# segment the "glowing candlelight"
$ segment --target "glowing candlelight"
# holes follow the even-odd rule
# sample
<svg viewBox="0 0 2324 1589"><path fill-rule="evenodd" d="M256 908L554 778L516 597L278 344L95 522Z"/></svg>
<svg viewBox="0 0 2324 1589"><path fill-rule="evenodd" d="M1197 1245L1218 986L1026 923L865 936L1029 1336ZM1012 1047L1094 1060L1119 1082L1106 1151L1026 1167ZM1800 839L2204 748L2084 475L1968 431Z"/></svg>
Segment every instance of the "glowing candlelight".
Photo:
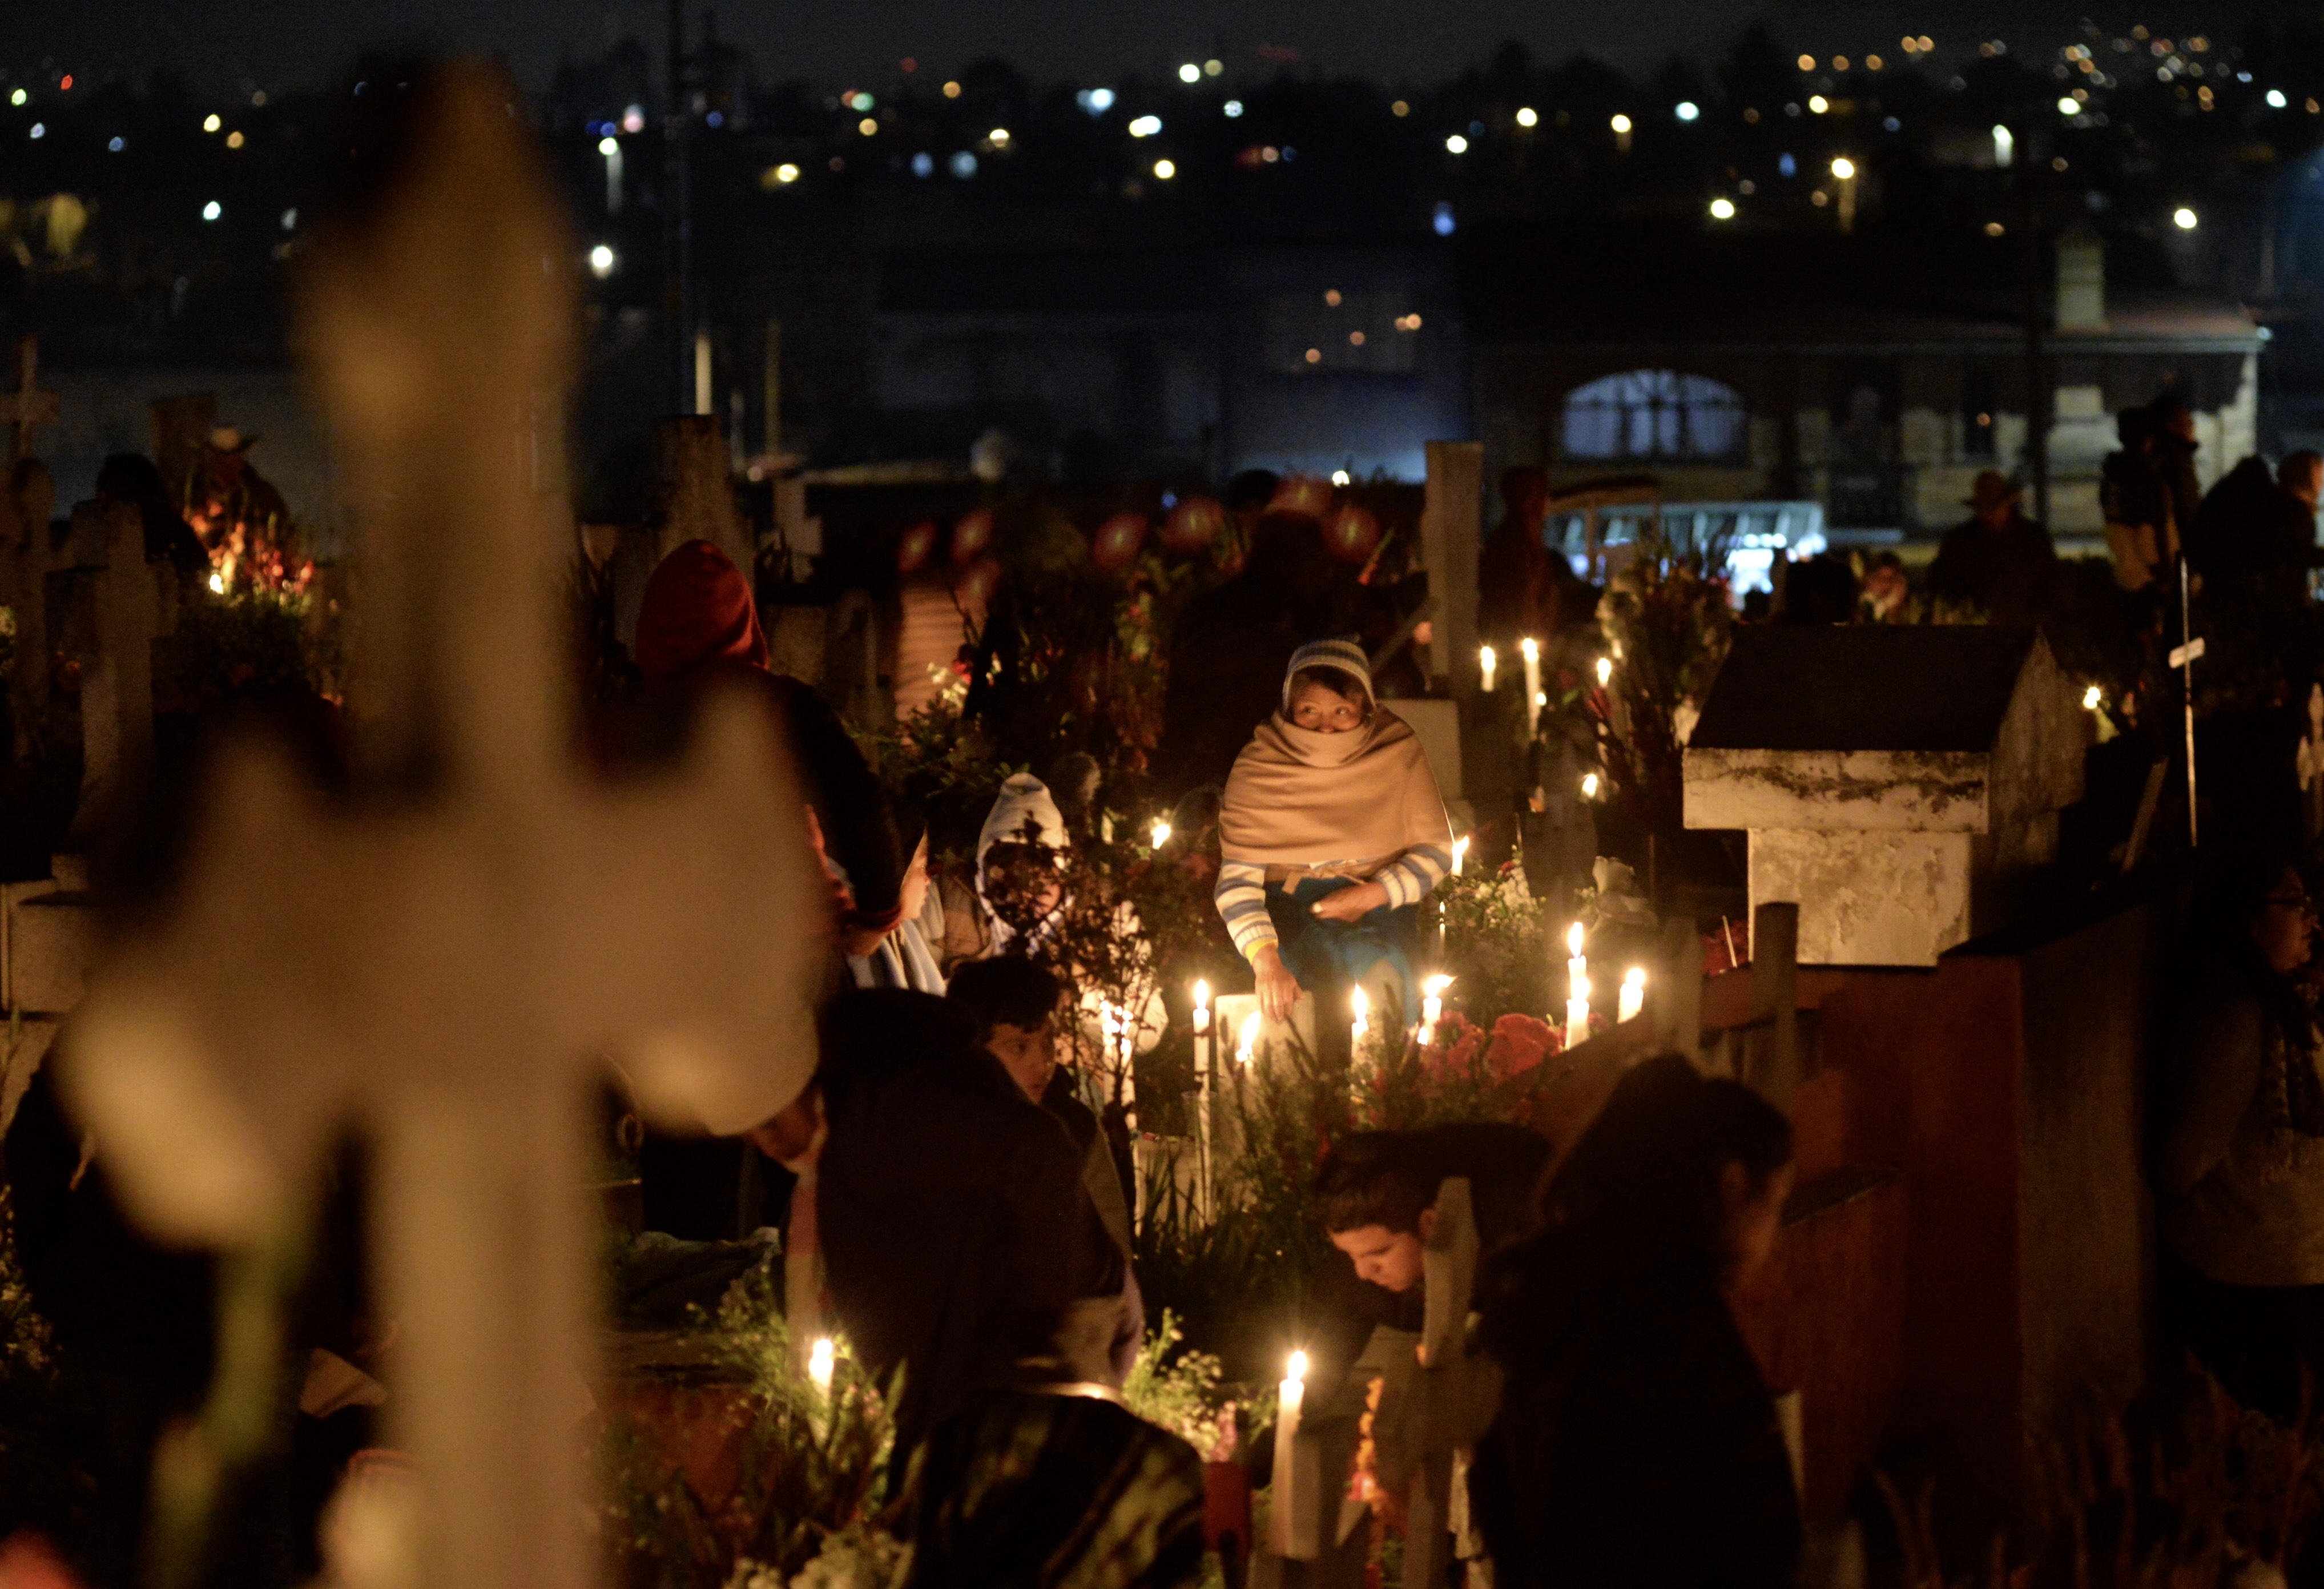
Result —
<svg viewBox="0 0 2324 1589"><path fill-rule="evenodd" d="M1360 1044L1369 1032L1369 999L1364 990L1359 986L1352 989L1351 993L1351 1051Z"/></svg>
<svg viewBox="0 0 2324 1589"><path fill-rule="evenodd" d="M1541 684L1540 649L1537 640L1528 636L1521 641L1520 648L1523 662L1526 699L1536 709L1545 702Z"/></svg>
<svg viewBox="0 0 2324 1589"><path fill-rule="evenodd" d="M821 1337L813 1342L808 1364L808 1375L819 1397L828 1398L833 1381L835 1359L835 1344L830 1337Z"/></svg>
<svg viewBox="0 0 2324 1589"><path fill-rule="evenodd" d="M1151 848L1158 850L1167 845L1172 835L1172 827L1167 819L1156 818L1151 822Z"/></svg>
<svg viewBox="0 0 2324 1589"><path fill-rule="evenodd" d="M1600 786L1600 775L1593 771L1585 774L1582 780L1581 790L1583 799L1593 801L1598 798Z"/></svg>
<svg viewBox="0 0 2324 1589"><path fill-rule="evenodd" d="M1298 1508L1303 1500L1312 1505L1313 1498L1297 1495L1296 1447L1304 1401L1304 1381L1310 1364L1305 1351L1293 1351L1287 1358L1286 1377L1279 1382L1275 1455L1273 1471L1272 1542L1277 1555L1288 1556L1296 1533Z"/></svg>
<svg viewBox="0 0 2324 1589"><path fill-rule="evenodd" d="M1627 972L1618 994L1617 1022L1626 1022L1636 1018L1641 1012L1646 984L1646 973L1643 967L1634 966Z"/></svg>
<svg viewBox="0 0 2324 1589"><path fill-rule="evenodd" d="M1569 997L1567 1004L1565 1046L1570 1049L1587 1039L1589 1026L1589 1002L1591 987L1583 948L1585 931L1578 920L1570 927L1566 940L1569 952Z"/></svg>
<svg viewBox="0 0 2324 1589"><path fill-rule="evenodd" d="M1209 1032L1211 1026L1211 989L1206 980L1196 980L1194 990L1193 1030L1198 1038Z"/></svg>
<svg viewBox="0 0 2324 1589"><path fill-rule="evenodd" d="M1614 664L1609 657L1601 656L1597 661L1595 666L1597 679L1600 688L1609 685Z"/></svg>
<svg viewBox="0 0 2324 1589"><path fill-rule="evenodd" d="M1425 1044L1433 1041L1436 1029L1443 1018L1443 993L1454 979L1449 975L1440 974L1429 976L1425 982L1422 1006L1420 1039Z"/></svg>
<svg viewBox="0 0 2324 1589"><path fill-rule="evenodd" d="M1452 875L1457 878L1462 874L1465 857L1471 844L1471 836L1463 835L1454 840L1452 848Z"/></svg>
<svg viewBox="0 0 2324 1589"><path fill-rule="evenodd" d="M1489 645L1480 646L1479 656L1481 691L1485 693L1492 693L1495 688L1497 656L1494 647Z"/></svg>
<svg viewBox="0 0 2324 1589"><path fill-rule="evenodd" d="M1237 1061L1247 1068L1252 1062L1262 1025L1262 1015L1254 1011L1243 1021L1238 1035Z"/></svg>

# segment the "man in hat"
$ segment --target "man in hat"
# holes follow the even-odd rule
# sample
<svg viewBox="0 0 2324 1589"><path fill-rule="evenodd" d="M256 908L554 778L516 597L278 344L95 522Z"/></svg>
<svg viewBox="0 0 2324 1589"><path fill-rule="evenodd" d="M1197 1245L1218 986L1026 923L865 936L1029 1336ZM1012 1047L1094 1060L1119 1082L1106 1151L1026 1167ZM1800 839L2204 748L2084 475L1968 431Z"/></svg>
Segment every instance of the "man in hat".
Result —
<svg viewBox="0 0 2324 1589"><path fill-rule="evenodd" d="M1930 574L1930 591L1940 601L1979 606L1997 625L2034 625L2043 621L2052 606L2058 577L2057 559L2047 529L2024 515L2019 507L2020 489L1997 470L1979 472L1968 502L1971 516L1947 532Z"/></svg>
<svg viewBox="0 0 2324 1589"><path fill-rule="evenodd" d="M250 465L249 453L260 439L221 425L208 434L205 465L191 485L186 516L226 585L254 583L269 587L302 583L304 564L291 553L292 515L282 494Z"/></svg>

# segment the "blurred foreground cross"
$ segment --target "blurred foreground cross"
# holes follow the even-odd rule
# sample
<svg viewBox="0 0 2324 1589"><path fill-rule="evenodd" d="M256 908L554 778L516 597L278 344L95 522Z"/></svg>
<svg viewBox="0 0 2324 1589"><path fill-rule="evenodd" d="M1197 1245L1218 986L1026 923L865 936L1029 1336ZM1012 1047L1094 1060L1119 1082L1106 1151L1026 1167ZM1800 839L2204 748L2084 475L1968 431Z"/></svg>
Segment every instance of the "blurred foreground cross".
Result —
<svg viewBox="0 0 2324 1589"><path fill-rule="evenodd" d="M558 589L569 522L552 491L573 262L502 81L473 70L448 75L415 100L416 139L380 194L322 247L306 289L304 333L368 531L360 596L359 775L352 799L328 801L261 744L235 747L206 795L180 887L167 906L128 922L83 1012L64 1084L134 1213L160 1234L189 1243L244 1243L283 1214L334 1129L353 1122L372 1142L376 1294L397 1335L386 1377L391 1439L412 1455L420 1489L415 1584L577 1589L594 1575L584 1529L585 1440L576 1421L591 1340L584 1126L592 1055L622 1052L648 1108L735 1132L788 1104L812 1067L810 896L802 811L770 725L733 707L707 719L693 762L660 782L608 792L578 776L561 675Z"/></svg>

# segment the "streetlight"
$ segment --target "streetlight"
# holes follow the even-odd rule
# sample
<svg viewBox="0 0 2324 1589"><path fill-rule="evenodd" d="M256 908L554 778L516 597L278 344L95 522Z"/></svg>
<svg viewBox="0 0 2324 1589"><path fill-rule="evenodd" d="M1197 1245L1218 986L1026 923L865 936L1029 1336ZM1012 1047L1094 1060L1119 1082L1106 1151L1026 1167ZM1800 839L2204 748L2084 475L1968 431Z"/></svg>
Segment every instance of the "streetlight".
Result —
<svg viewBox="0 0 2324 1589"><path fill-rule="evenodd" d="M1709 212L1712 219L1721 221L1733 219L1737 208L1731 200L1724 197L1719 197L1710 202Z"/></svg>
<svg viewBox="0 0 2324 1589"><path fill-rule="evenodd" d="M1457 155L1465 153L1469 147L1468 140L1464 135L1456 133L1447 136L1444 142L1444 145L1448 152Z"/></svg>
<svg viewBox="0 0 2324 1589"><path fill-rule="evenodd" d="M588 266L593 276L601 281L608 279L613 274L618 263L617 253L608 245L600 242L590 249L587 258Z"/></svg>
<svg viewBox="0 0 2324 1589"><path fill-rule="evenodd" d="M2182 206L2175 209L2172 217L2175 226L2181 231L2192 231L2199 226L2199 217L2191 208Z"/></svg>
<svg viewBox="0 0 2324 1589"><path fill-rule="evenodd" d="M605 176L606 210L609 215L618 215L622 211L623 200L623 156L622 145L615 137L608 135L600 139L597 149L604 160Z"/></svg>
<svg viewBox="0 0 2324 1589"><path fill-rule="evenodd" d="M2057 102L2057 109L2061 115L2070 117L2081 114L2082 106L2080 102L2070 97L2061 97Z"/></svg>
<svg viewBox="0 0 2324 1589"><path fill-rule="evenodd" d="M1839 226L1842 233L1852 232L1856 209L1856 180L1858 172L1852 160L1841 155L1831 162L1831 172L1839 182Z"/></svg>
<svg viewBox="0 0 2324 1589"><path fill-rule="evenodd" d="M1631 146L1633 125L1632 120L1628 115L1618 113L1609 119L1609 127L1616 135L1618 149L1623 152L1628 152Z"/></svg>

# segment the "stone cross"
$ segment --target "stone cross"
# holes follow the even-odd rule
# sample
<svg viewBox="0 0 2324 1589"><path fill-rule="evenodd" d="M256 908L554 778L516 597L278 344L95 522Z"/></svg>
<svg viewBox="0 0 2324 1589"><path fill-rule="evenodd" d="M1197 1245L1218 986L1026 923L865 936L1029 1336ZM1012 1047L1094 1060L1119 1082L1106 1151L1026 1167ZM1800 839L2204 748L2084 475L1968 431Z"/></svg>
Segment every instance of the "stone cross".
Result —
<svg viewBox="0 0 2324 1589"><path fill-rule="evenodd" d="M14 427L11 465L35 457L35 429L57 424L60 411L58 394L37 388L38 337L25 335L17 343L18 378L16 391L0 391L0 422Z"/></svg>
<svg viewBox="0 0 2324 1589"><path fill-rule="evenodd" d="M173 901L126 923L94 980L62 1084L136 1218L158 1235L189 1243L237 1243L280 1224L330 1133L350 1124L366 1133L377 1169L371 1217L383 1309L397 1328L384 1414L416 1474L414 1582L468 1589L580 1589L595 1577L585 1525L586 1445L575 1417L592 1340L585 1131L593 1057L618 1052L648 1110L734 1133L793 1101L812 1067L813 899L802 806L768 720L729 698L711 702L691 762L653 781L604 788L577 775L558 596L571 522L550 494L577 249L558 224L505 79L471 68L447 73L414 98L412 153L376 201L318 245L302 302L304 334L366 534L356 793L336 802L304 784L283 755L248 742L224 755Z"/></svg>
<svg viewBox="0 0 2324 1589"><path fill-rule="evenodd" d="M2192 689L2191 667L2206 654L2205 640L2192 634L2190 619L2190 569L2183 555L2179 561L2181 605L2181 643L2169 651L2168 666L2181 672L2190 848L2198 845L2197 779L2195 744L2195 699Z"/></svg>

